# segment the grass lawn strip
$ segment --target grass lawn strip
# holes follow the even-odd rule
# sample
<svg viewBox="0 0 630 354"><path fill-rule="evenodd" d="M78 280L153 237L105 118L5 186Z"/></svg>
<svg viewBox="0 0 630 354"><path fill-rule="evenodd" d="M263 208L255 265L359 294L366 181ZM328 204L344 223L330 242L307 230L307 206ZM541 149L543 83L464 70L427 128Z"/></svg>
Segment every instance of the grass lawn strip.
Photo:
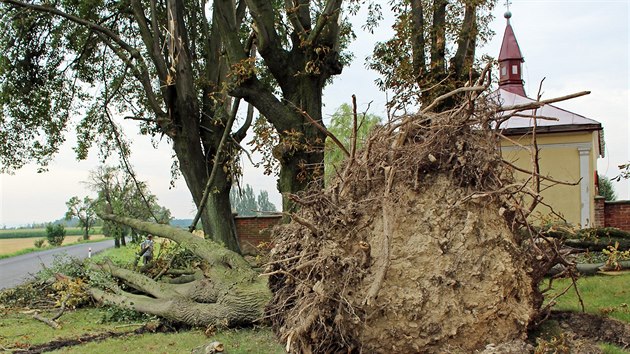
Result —
<svg viewBox="0 0 630 354"><path fill-rule="evenodd" d="M147 324L137 323L132 324L118 323L100 323L103 313L101 309L87 308L65 313L59 320L62 329L54 330L44 324L33 319L31 311L4 310L0 319L0 351L21 349L19 353L39 353L52 351L56 353L117 353L122 352L143 354L148 352L171 353L183 353L213 341L222 341L231 354L246 353L284 353L282 346L276 342L270 329L266 328L253 328L219 331L208 338L202 330L191 330L179 332L165 333L165 328L152 321Z"/></svg>
<svg viewBox="0 0 630 354"><path fill-rule="evenodd" d="M92 342L80 346L68 347L52 352L69 354L98 353L108 354L113 353L137 354L154 353L188 353L193 349L217 340L224 344L227 352L231 354L239 354L262 353L266 354L285 353L282 345L278 344L269 328L244 328L246 329L220 331L208 338L202 330L193 330L176 333L146 333L141 336L125 337L120 337L99 342Z"/></svg>
<svg viewBox="0 0 630 354"><path fill-rule="evenodd" d="M569 328L580 335L600 336L602 340L610 340L614 342L610 337L619 336L621 333L599 333L597 317L589 317L588 314L608 317L622 322L628 325L630 321L630 273L623 272L616 275L598 275L579 278L577 284L580 295L584 303L586 314L583 314L578 297L573 289L569 290L565 295L557 299L557 305L553 308L556 312L555 317L563 317L568 313L572 314L572 319L567 323L558 318L554 318L548 321L541 327L539 335L544 338L558 337L561 332ZM618 340L616 345L602 342L599 347L607 354L630 354L630 336L621 337L621 344ZM562 292L570 283L571 279L561 279L553 281L553 289L545 296L552 299L555 294ZM592 332L598 333L584 333L581 327L585 327L591 324ZM579 322L582 317L582 325L570 322Z"/></svg>
<svg viewBox="0 0 630 354"><path fill-rule="evenodd" d="M0 229L0 239L27 238L45 238L47 234L45 228L29 229ZM73 227L65 228L66 232L66 236L82 236L84 232L84 228ZM94 235L102 233L102 227L92 227L89 235Z"/></svg>

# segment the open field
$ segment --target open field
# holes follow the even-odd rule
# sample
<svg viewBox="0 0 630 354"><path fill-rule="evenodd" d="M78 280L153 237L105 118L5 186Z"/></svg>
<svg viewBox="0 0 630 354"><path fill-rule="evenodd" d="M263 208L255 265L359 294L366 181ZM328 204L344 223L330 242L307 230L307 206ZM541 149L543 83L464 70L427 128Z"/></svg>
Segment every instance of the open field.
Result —
<svg viewBox="0 0 630 354"><path fill-rule="evenodd" d="M24 229L6 229L0 230L0 239L26 238L41 237L46 237L46 228L28 229ZM76 227L68 227L70 228L65 228L66 232L66 236L70 236L83 235L83 229ZM90 235L98 234L102 233L102 227L93 227L90 231Z"/></svg>
<svg viewBox="0 0 630 354"><path fill-rule="evenodd" d="M35 248L34 243L37 239L45 238L45 235L40 237L0 239L0 255L11 254L22 250L31 248ZM64 240L63 245L67 245L78 242L82 239L82 236L66 236ZM91 235L89 240L95 240L104 239L104 235L100 234L96 235ZM44 242L44 247L48 246L48 242Z"/></svg>

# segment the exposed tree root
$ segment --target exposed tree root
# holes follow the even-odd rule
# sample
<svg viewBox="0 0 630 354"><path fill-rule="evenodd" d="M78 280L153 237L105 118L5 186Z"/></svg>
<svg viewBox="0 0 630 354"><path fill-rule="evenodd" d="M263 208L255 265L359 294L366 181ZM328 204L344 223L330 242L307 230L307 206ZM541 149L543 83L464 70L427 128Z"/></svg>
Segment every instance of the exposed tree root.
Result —
<svg viewBox="0 0 630 354"><path fill-rule="evenodd" d="M481 349L487 344L524 338L529 327L549 313L541 310L543 299L539 286L548 270L558 263L565 266L564 274L575 279L576 273L562 248L562 241L547 237L528 224L528 218L536 204L542 203L537 155L533 152L534 172L526 182L513 179L513 168L504 161L499 148L503 116L542 106L542 101L531 105L502 108L482 95L485 85L481 82L471 87L457 90L447 95L464 95L461 105L445 112L430 112L430 106L418 114L399 117L374 130L362 149L350 154L340 175L324 190L315 188L292 198L301 207L290 224L274 228L275 243L268 269L273 298L267 310L275 332L291 352L432 352L453 351L470 352Z"/></svg>

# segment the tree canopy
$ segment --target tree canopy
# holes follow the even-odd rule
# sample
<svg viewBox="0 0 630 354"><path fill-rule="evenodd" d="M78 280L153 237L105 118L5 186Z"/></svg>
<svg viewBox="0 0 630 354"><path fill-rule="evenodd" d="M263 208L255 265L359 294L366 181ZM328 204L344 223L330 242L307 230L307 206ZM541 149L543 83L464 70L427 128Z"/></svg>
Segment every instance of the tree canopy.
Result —
<svg viewBox="0 0 630 354"><path fill-rule="evenodd" d="M77 196L73 196L65 203L68 208L65 217L66 221L74 217L78 218L78 226L84 229L83 240L89 240L89 230L96 223L97 219L95 208L95 201L86 196L81 201Z"/></svg>
<svg viewBox="0 0 630 354"><path fill-rule="evenodd" d="M598 175L599 186L599 190L598 191L599 195L604 197L606 201L612 201L616 200L617 196L615 192L614 187L611 181L608 177L602 175Z"/></svg>
<svg viewBox="0 0 630 354"><path fill-rule="evenodd" d="M321 2L297 0L284 2L216 0L209 4L187 0L128 0L42 1L0 0L0 11L3 19L0 31L0 44L5 50L0 53L0 136L6 143L0 147L1 170L9 171L34 161L44 168L59 149L75 115L78 143L75 149L78 158L84 159L92 146L97 146L104 157L118 150L130 171L126 158L132 151L119 122L120 116L139 122L140 132L150 136L155 143L164 140L172 146L176 161L174 172L182 175L198 208L205 233L238 252L233 228L222 221L230 217L229 190L239 170L234 160L236 152L250 125L252 114L248 114L242 125L232 129L241 98L250 103L275 127L281 139L273 154L281 163L279 191L292 193L302 189L322 171L324 134L313 122L321 124L322 88L333 76L339 74L350 56L342 51L354 34L345 16L356 12L360 2L336 0ZM284 207L291 208L287 198Z"/></svg>
<svg viewBox="0 0 630 354"><path fill-rule="evenodd" d="M3 113L0 122L0 134L4 141L0 155L3 171L19 168L31 160L45 167L65 139L65 135L75 116L78 143L75 149L78 158L84 159L92 146L97 146L102 156L106 157L114 151L120 153L129 173L134 174L126 158L132 151L119 122L122 117L138 121L140 132L151 137L155 143L163 139L172 146L176 162L174 171L183 176L196 204L200 206L214 160L223 167L218 169L215 178L209 182L216 192L207 197L208 205L201 218L205 231L230 247L235 245L233 229L220 221L230 215L229 194L231 179L232 153L226 144L223 154L218 154L224 131L231 132L232 102L225 90L225 81L230 68L221 53L221 41L216 23L206 17L203 3L193 1L152 1L134 0L58 1L51 3L44 1L25 2L17 0L2 0L0 10L3 16L0 44L5 49L0 55L0 104ZM241 141L250 122L246 121L231 136L230 141ZM243 20L243 7L239 21Z"/></svg>
<svg viewBox="0 0 630 354"><path fill-rule="evenodd" d="M377 82L381 89L393 91L395 95L391 103L394 108L401 109L408 105L421 103L426 105L432 102L435 98L461 86L468 81L472 83L478 72L475 68L475 54L477 46L487 41L493 34L488 25L492 17L491 12L497 0L412 0L408 1L390 1L390 7L396 18L393 28L396 33L390 40L376 44L369 66L382 75ZM445 100L440 105L449 106L453 104L453 100Z"/></svg>
<svg viewBox="0 0 630 354"><path fill-rule="evenodd" d="M113 213L130 217L140 220L153 222L161 224L168 224L172 218L169 210L158 203L157 197L150 192L145 182L137 181L121 171L117 168L109 166L102 166L96 170L91 172L90 179L87 183L98 195L93 202L95 212L100 213ZM104 225L104 233L108 236L115 237L117 245L119 241L124 245L124 236L130 232L122 225L115 224L110 221L106 221Z"/></svg>

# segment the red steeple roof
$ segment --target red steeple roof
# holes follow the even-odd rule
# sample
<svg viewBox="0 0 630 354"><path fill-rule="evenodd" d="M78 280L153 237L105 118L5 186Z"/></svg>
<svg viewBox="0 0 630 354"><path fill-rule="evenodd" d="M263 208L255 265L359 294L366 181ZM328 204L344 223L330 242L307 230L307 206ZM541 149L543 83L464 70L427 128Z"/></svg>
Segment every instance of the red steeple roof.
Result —
<svg viewBox="0 0 630 354"><path fill-rule="evenodd" d="M508 18L507 24L505 30L500 52L498 59L500 61L511 59L518 59L523 61L523 57L518 44L511 25Z"/></svg>
<svg viewBox="0 0 630 354"><path fill-rule="evenodd" d="M523 85L522 74L522 63L524 60L522 55L511 25L510 22L511 14L508 10L504 16L507 20L507 24L505 30L500 52L498 60L500 69L499 78L499 87L505 90L525 97L526 96Z"/></svg>

